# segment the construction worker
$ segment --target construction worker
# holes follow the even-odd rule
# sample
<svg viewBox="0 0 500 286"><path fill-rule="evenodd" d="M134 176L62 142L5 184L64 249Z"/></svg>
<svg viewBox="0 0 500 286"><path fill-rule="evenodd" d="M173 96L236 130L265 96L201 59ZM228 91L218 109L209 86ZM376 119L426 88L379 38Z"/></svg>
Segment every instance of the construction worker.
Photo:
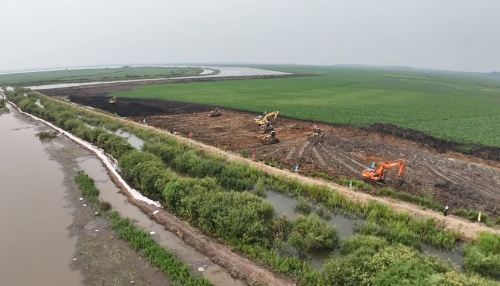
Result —
<svg viewBox="0 0 500 286"><path fill-rule="evenodd" d="M444 212L444 213L445 218L448 214L448 206L446 206Z"/></svg>

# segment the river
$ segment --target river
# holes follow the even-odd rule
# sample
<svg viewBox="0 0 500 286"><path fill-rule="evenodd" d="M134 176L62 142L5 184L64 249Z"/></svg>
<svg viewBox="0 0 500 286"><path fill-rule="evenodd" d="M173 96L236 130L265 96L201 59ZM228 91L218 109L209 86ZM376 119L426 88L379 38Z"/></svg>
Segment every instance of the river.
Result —
<svg viewBox="0 0 500 286"><path fill-rule="evenodd" d="M0 115L0 132L1 136L0 145L0 194L2 198L0 202L0 285L36 285L40 286L65 285L82 285L83 276L77 271L72 271L70 267L76 248L77 236L71 236L68 228L73 222L72 213L74 209L65 198L67 190L63 183L64 175L59 164L51 159L49 154L45 150L48 146L40 141L35 135L39 130L44 130L48 128L28 122L12 110L9 114Z"/></svg>
<svg viewBox="0 0 500 286"><path fill-rule="evenodd" d="M178 77L172 79L185 79L201 77L226 77L247 76L270 75L285 75L289 73L275 71L244 67L205 67L201 75L196 76ZM79 83L70 83L52 84L33 86L26 87L35 90L40 90L57 88L61 88L83 86L103 84L118 83L131 82L146 81L150 81L165 80L169 78L153 78L149 79L138 79L128 80L106 81L89 82ZM212 75L211 70L219 70L220 74ZM208 71L210 71L210 74L206 75ZM169 67L167 66L158 66L161 67Z"/></svg>

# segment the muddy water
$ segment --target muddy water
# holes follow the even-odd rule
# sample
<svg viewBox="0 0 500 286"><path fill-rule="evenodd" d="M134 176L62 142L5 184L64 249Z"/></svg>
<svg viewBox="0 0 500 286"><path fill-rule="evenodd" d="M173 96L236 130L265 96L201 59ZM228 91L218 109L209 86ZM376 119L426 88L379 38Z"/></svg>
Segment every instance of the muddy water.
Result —
<svg viewBox="0 0 500 286"><path fill-rule="evenodd" d="M117 135L127 140L133 147L141 151L144 144L144 140L141 139L135 135L131 133L119 129L115 132L112 132Z"/></svg>
<svg viewBox="0 0 500 286"><path fill-rule="evenodd" d="M148 232L154 231L153 238L157 243L172 251L184 262L189 264L192 272L201 275L212 282L215 285L240 286L247 285L242 281L233 279L226 270L213 263L206 257L187 244L181 239L172 233L164 230L164 227L151 220L135 206L126 202L126 197L119 193L118 189L110 179L105 169L97 158L80 158L78 163L80 168L96 181L96 185L101 192L100 197L104 200L110 202L114 210L118 211L122 216L127 217L136 221L136 225Z"/></svg>
<svg viewBox="0 0 500 286"><path fill-rule="evenodd" d="M286 213L287 217L294 221L298 214L294 211L294 207L297 201L296 199L290 198L282 195L273 191L269 191L266 196L266 200L272 204L276 210L278 215L282 215ZM356 221L341 215L333 215L329 221L337 227L338 234L340 239L343 239L352 236L354 233L354 228Z"/></svg>
<svg viewBox="0 0 500 286"><path fill-rule="evenodd" d="M294 220L298 214L294 211L294 207L297 202L296 199L287 197L272 191L268 191L265 200L271 203L276 210L279 216L286 214L288 218ZM458 251L448 251L436 248L429 245L423 245L422 251L427 254L435 256L445 261L449 261L457 265L462 271L464 267L463 255ZM354 220L341 215L333 215L329 222L333 224L337 227L338 235L341 240L354 235L354 227L356 223L360 223L361 221ZM307 261L309 265L315 269L321 269L326 260L332 255L336 257L340 255L336 252L322 252L318 251L316 252L310 253L311 259Z"/></svg>
<svg viewBox="0 0 500 286"><path fill-rule="evenodd" d="M65 199L66 189L63 185L64 175L58 163L51 161L49 155L43 150L53 143L42 144L35 135L42 128L21 118L19 114L12 112L0 116L0 197L0 267L0 285L82 285L83 277L79 272L70 270L70 264L73 258L77 237L70 237L68 228L73 221L72 214L73 209Z"/></svg>

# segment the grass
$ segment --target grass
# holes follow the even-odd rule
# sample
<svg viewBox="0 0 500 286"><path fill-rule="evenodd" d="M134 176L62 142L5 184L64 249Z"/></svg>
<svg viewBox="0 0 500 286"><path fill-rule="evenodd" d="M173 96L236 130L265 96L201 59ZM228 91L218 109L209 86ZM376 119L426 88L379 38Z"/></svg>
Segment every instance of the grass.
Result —
<svg viewBox="0 0 500 286"><path fill-rule="evenodd" d="M367 126L374 123L392 123L402 127L418 130L438 138L466 144L476 144L500 147L500 80L463 74L443 74L445 73L352 68L315 67L305 68L280 68L286 71L318 74L319 76L262 80L240 80L183 84L144 86L133 91L111 94L110 96L142 98L155 98L200 103L261 113L265 110L279 110L282 116L328 123Z"/></svg>
<svg viewBox="0 0 500 286"><path fill-rule="evenodd" d="M119 238L129 243L130 247L138 252L167 276L169 280L179 285L206 286L214 285L202 277L198 277L191 274L188 265L178 260L173 253L160 246L151 238L149 234L144 231L137 228L132 220L121 217L119 213L111 210L111 205L107 202L99 202L99 191L95 185L94 180L82 171L77 174L76 180L82 192L82 196L94 203L99 203L101 211L111 211L107 213L111 219L111 228L117 232Z"/></svg>
<svg viewBox="0 0 500 286"><path fill-rule="evenodd" d="M43 131L39 132L35 135L41 140L45 140L52 139L56 137L57 137L57 132L53 131Z"/></svg>
<svg viewBox="0 0 500 286"><path fill-rule="evenodd" d="M123 68L109 68L91 69L69 70L39 72L10 74L0 75L0 85L11 85L15 86L48 84L55 83L104 81L108 81L129 79L152 78L190 76L197 75L204 70L200 68L160 67L133 67Z"/></svg>

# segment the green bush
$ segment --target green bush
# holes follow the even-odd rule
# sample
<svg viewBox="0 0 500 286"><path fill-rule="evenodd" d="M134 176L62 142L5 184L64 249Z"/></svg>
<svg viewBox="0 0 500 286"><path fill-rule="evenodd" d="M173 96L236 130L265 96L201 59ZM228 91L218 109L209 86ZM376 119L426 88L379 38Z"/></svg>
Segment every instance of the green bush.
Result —
<svg viewBox="0 0 500 286"><path fill-rule="evenodd" d="M310 214L312 211L312 204L308 201L302 198L300 198L297 202L294 207L294 211L298 213L305 214Z"/></svg>
<svg viewBox="0 0 500 286"><path fill-rule="evenodd" d="M323 219L328 220L330 220L332 217L332 213L322 204L321 204L317 207L316 212L316 214Z"/></svg>
<svg viewBox="0 0 500 286"><path fill-rule="evenodd" d="M465 261L466 269L494 279L500 279L500 235L484 232L479 235L478 241L476 243L467 245L465 249Z"/></svg>
<svg viewBox="0 0 500 286"><path fill-rule="evenodd" d="M300 215L298 216L295 222L289 238L291 245L295 247L298 251L302 253L313 250L332 250L337 246L338 242L337 230L334 226L322 220L317 215L313 214L308 216Z"/></svg>

